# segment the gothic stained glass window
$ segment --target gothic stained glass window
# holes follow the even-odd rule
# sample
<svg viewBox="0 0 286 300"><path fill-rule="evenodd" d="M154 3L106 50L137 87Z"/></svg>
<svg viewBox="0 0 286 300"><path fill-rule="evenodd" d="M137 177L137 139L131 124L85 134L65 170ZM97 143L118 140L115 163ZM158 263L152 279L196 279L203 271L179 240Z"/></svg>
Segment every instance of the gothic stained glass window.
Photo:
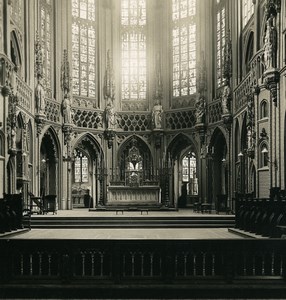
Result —
<svg viewBox="0 0 286 300"><path fill-rule="evenodd" d="M96 97L96 20L96 0L72 0L72 59L73 73L72 71L73 94L83 96Z"/></svg>
<svg viewBox="0 0 286 300"><path fill-rule="evenodd" d="M196 174L196 159L195 154L196 153L190 152L183 158L182 163L182 181L186 183L187 183L187 187L188 195L197 195L198 193L198 180Z"/></svg>
<svg viewBox="0 0 286 300"><path fill-rule="evenodd" d="M254 5L252 1L253 0L243 0L242 7L242 11L243 19L242 17L243 23L243 27L245 27L245 26L253 14L254 12Z"/></svg>
<svg viewBox="0 0 286 300"><path fill-rule="evenodd" d="M41 18L41 28L40 32L42 44L43 52L42 50L43 58L43 73L45 81L45 84L48 89L51 89L52 76L51 69L51 62L52 56L51 52L52 50L52 37L53 33L52 30L53 26L52 9L52 5L51 0L41 0L40 14Z"/></svg>
<svg viewBox="0 0 286 300"><path fill-rule="evenodd" d="M225 7L223 3L219 2L218 3L216 17L216 25L217 23L216 34L217 38L216 43L216 51L217 57L216 64L217 84L218 87L224 86L223 85L225 81L223 77L223 57L225 45L226 35L226 27L225 22L226 18L225 13Z"/></svg>
<svg viewBox="0 0 286 300"><path fill-rule="evenodd" d="M74 169L75 182L78 183L85 183L89 181L88 176L88 159L82 152L78 152L76 158L75 156Z"/></svg>
<svg viewBox="0 0 286 300"><path fill-rule="evenodd" d="M121 56L122 54L121 63L122 71L121 94L122 100L145 100L146 98L147 69L146 54L146 0L121 0Z"/></svg>
<svg viewBox="0 0 286 300"><path fill-rule="evenodd" d="M172 29L173 53L173 96L176 97L190 95L196 93L196 0L172 0L172 20L173 24Z"/></svg>

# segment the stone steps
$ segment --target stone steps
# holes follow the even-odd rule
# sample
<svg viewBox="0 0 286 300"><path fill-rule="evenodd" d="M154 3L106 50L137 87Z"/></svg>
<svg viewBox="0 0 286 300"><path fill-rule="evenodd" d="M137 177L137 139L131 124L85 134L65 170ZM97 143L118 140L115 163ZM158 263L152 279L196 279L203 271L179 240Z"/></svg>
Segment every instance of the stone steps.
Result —
<svg viewBox="0 0 286 300"><path fill-rule="evenodd" d="M111 217L68 217L46 216L32 216L31 228L225 228L234 227L235 221L234 216L201 216L179 217L152 217L145 215L138 217L129 217L122 215Z"/></svg>

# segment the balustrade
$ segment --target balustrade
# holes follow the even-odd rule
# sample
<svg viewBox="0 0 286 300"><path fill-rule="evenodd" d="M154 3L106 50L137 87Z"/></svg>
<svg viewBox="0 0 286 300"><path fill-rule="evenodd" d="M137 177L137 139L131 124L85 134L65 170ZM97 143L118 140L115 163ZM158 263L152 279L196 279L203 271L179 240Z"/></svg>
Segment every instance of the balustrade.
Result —
<svg viewBox="0 0 286 300"><path fill-rule="evenodd" d="M43 282L52 284L60 280L71 283L90 282L95 286L103 284L126 283L132 284L143 280L150 279L149 284L159 283L166 283L167 277L170 284L182 283L190 279L197 279L196 283L217 280L218 284L246 278L250 280L265 279L284 280L285 274L285 255L286 245L285 240L270 239L245 239L244 241L238 240L229 240L155 241L109 241L87 240L0 240L0 264L1 270L0 281L5 282L14 282L29 284L34 284L35 280L39 283Z"/></svg>

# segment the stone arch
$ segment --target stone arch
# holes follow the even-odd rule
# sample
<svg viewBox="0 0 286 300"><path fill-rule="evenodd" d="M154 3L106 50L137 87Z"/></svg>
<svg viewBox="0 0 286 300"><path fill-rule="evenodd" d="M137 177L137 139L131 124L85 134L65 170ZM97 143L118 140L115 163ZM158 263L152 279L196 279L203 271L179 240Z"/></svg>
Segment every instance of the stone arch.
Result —
<svg viewBox="0 0 286 300"><path fill-rule="evenodd" d="M243 52L244 54L245 72L245 76L250 70L250 64L249 64L252 57L254 53L254 33L251 29L247 34L245 41L246 40L245 46L246 45Z"/></svg>
<svg viewBox="0 0 286 300"><path fill-rule="evenodd" d="M105 172L104 153L99 143L93 135L89 133L85 133L79 137L74 141L72 149L72 156L73 158L71 174L72 177L71 184L72 204L73 208L82 207L91 208L103 204L104 200L104 196L106 192L104 188L105 177Z"/></svg>
<svg viewBox="0 0 286 300"><path fill-rule="evenodd" d="M229 150L227 144L227 139L224 131L220 127L216 127L210 139L210 142L206 157L207 171L206 178L207 176L207 195L208 201L212 204L212 208L214 208L218 211L229 206L230 197L229 180L230 159Z"/></svg>
<svg viewBox="0 0 286 300"><path fill-rule="evenodd" d="M22 64L22 53L19 41L20 40L16 31L17 30L12 30L10 34L10 40L11 46L10 44L11 53L10 53L12 61L16 67L16 70L21 70Z"/></svg>
<svg viewBox="0 0 286 300"><path fill-rule="evenodd" d="M177 157L178 159L180 155L181 155L182 151L191 145L193 145L193 150L196 154L197 156L199 153L199 151L197 143L190 137L183 133L178 133L169 143L167 147L167 151L166 156L167 154L166 160L167 160L169 155L173 159Z"/></svg>
<svg viewBox="0 0 286 300"><path fill-rule="evenodd" d="M200 171L201 162L199 158L200 152L197 144L192 138L187 135L183 133L178 133L170 142L167 147L165 162L165 166L168 168L170 174L170 178L165 178L170 182L169 186L170 204L172 206L178 207L191 206L197 201L198 195L190 198L188 194L188 189L183 180L183 160L184 156L191 152L193 152L196 159L196 169ZM200 180L198 180L198 190L200 193L201 189ZM196 174L197 178L201 178L199 172Z"/></svg>
<svg viewBox="0 0 286 300"><path fill-rule="evenodd" d="M60 204L61 195L61 191L59 182L60 174L60 170L59 159L61 151L60 150L60 145L59 141L58 136L54 128L50 126L43 135L41 142L40 149L40 162L39 160L40 168L40 180L39 191L41 196L52 195L56 195L57 197L58 204Z"/></svg>
<svg viewBox="0 0 286 300"><path fill-rule="evenodd" d="M102 148L97 140L93 135L89 133L85 133L77 138L74 142L73 144L72 151L79 145L85 143L89 144L90 145L89 148L95 153L99 153L100 155L101 160L103 163L104 157L104 153L102 149Z"/></svg>
<svg viewBox="0 0 286 300"><path fill-rule="evenodd" d="M142 180L152 180L153 175L156 170L154 170L154 163L152 153L150 147L146 141L139 136L134 134L126 139L120 146L118 150L117 160L118 162L117 166L118 170L111 170L116 173L116 177L119 171L119 181L126 181L126 171L128 163L128 159L130 152L132 148L138 150L138 155L140 155L142 159L142 173L143 177Z"/></svg>

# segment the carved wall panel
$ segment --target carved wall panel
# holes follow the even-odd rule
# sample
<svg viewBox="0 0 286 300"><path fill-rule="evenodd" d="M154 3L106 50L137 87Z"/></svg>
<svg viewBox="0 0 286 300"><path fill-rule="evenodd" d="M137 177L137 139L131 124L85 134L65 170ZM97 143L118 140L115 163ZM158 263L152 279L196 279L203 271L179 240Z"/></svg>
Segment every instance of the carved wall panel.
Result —
<svg viewBox="0 0 286 300"><path fill-rule="evenodd" d="M166 123L166 129L173 130L181 129L190 128L194 127L196 121L195 112L194 110L184 110L186 111L168 112L167 112L165 117Z"/></svg>

